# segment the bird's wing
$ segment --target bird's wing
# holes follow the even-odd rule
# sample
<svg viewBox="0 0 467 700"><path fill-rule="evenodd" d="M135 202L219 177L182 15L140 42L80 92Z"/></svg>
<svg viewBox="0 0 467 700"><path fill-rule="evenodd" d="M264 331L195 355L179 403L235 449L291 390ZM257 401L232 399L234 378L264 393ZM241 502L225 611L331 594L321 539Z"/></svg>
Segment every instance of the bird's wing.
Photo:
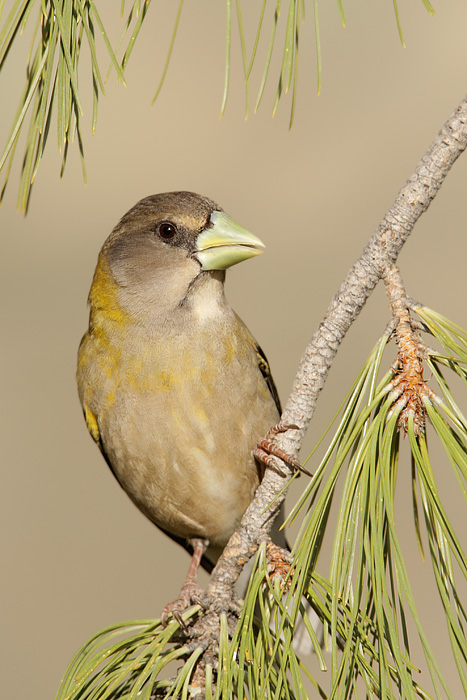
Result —
<svg viewBox="0 0 467 700"><path fill-rule="evenodd" d="M280 400L276 386L273 379L268 361L263 351L255 340L255 346L258 364L258 366L263 376L280 415L282 414L282 410Z"/></svg>

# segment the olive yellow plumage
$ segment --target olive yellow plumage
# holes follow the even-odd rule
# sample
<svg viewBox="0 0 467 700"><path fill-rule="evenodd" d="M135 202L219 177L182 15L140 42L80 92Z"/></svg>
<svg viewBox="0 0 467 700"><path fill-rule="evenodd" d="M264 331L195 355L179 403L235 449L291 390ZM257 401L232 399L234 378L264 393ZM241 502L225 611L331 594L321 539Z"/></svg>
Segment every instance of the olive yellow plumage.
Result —
<svg viewBox="0 0 467 700"><path fill-rule="evenodd" d="M233 222L213 201L186 191L151 196L140 201L121 219L101 249L89 296L90 314L89 327L82 340L79 351L77 375L79 394L88 428L121 486L145 515L174 538L192 544L199 559L207 545L210 559L214 561L238 524L260 480L261 470L252 453L257 441L279 418L279 404L267 361L245 325L231 309L224 294L225 268L262 251L262 242Z"/></svg>

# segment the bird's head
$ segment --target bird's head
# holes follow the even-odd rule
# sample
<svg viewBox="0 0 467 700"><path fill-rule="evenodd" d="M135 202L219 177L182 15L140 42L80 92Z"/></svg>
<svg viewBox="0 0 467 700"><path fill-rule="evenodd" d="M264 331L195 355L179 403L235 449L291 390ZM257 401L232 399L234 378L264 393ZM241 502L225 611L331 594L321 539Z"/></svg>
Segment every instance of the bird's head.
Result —
<svg viewBox="0 0 467 700"><path fill-rule="evenodd" d="M180 305L195 286L197 281L208 277L222 284L226 268L263 252L264 246L261 240L237 224L214 202L202 196L188 192L172 192L145 197L124 215L104 244L100 254L98 268L108 268L108 272L118 288L118 304L126 308L129 304L142 310L148 304L164 313Z"/></svg>

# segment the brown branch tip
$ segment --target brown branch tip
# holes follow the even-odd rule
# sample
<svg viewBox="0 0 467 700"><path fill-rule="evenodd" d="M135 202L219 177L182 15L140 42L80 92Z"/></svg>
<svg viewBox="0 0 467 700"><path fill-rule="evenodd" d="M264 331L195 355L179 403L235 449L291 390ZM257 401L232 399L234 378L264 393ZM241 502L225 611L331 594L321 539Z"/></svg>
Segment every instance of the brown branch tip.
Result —
<svg viewBox="0 0 467 700"><path fill-rule="evenodd" d="M394 367L396 375L388 386L393 400L393 405L390 411L390 416L396 411L400 414L398 420L398 429L406 435L408 431L409 421L412 416L415 435L421 435L425 432L426 411L425 402L435 400L436 396L423 377L424 366L427 350L420 337L410 316L409 309L409 303L398 267L392 265L384 277L387 293L390 300L391 309L395 326L395 335L398 348L397 359Z"/></svg>

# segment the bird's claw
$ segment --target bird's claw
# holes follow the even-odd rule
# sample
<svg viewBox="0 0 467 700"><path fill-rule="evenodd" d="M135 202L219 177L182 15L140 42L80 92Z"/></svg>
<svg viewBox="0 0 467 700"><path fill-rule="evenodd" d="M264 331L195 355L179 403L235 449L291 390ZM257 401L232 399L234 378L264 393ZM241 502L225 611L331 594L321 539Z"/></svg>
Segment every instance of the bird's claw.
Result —
<svg viewBox="0 0 467 700"><path fill-rule="evenodd" d="M183 620L182 615L192 604L200 605L205 611L208 608L205 593L196 581L187 581L182 588L178 597L176 600L163 607L161 614L161 620L164 627L167 626L170 614L175 619L186 634L188 631L188 627L185 621Z"/></svg>
<svg viewBox="0 0 467 700"><path fill-rule="evenodd" d="M191 599L193 603L200 606L203 610L203 611L207 611L209 608L209 604L207 601L205 592L200 588L200 593L192 595Z"/></svg>
<svg viewBox="0 0 467 700"><path fill-rule="evenodd" d="M277 434L284 432L290 429L299 429L295 424L279 423L269 429L265 437L259 440L254 451L254 456L261 462L278 473L282 478L288 474L279 467L275 458L277 458L290 467L293 471L298 470L310 476L313 476L301 464L299 460L282 449L275 444L274 439Z"/></svg>

